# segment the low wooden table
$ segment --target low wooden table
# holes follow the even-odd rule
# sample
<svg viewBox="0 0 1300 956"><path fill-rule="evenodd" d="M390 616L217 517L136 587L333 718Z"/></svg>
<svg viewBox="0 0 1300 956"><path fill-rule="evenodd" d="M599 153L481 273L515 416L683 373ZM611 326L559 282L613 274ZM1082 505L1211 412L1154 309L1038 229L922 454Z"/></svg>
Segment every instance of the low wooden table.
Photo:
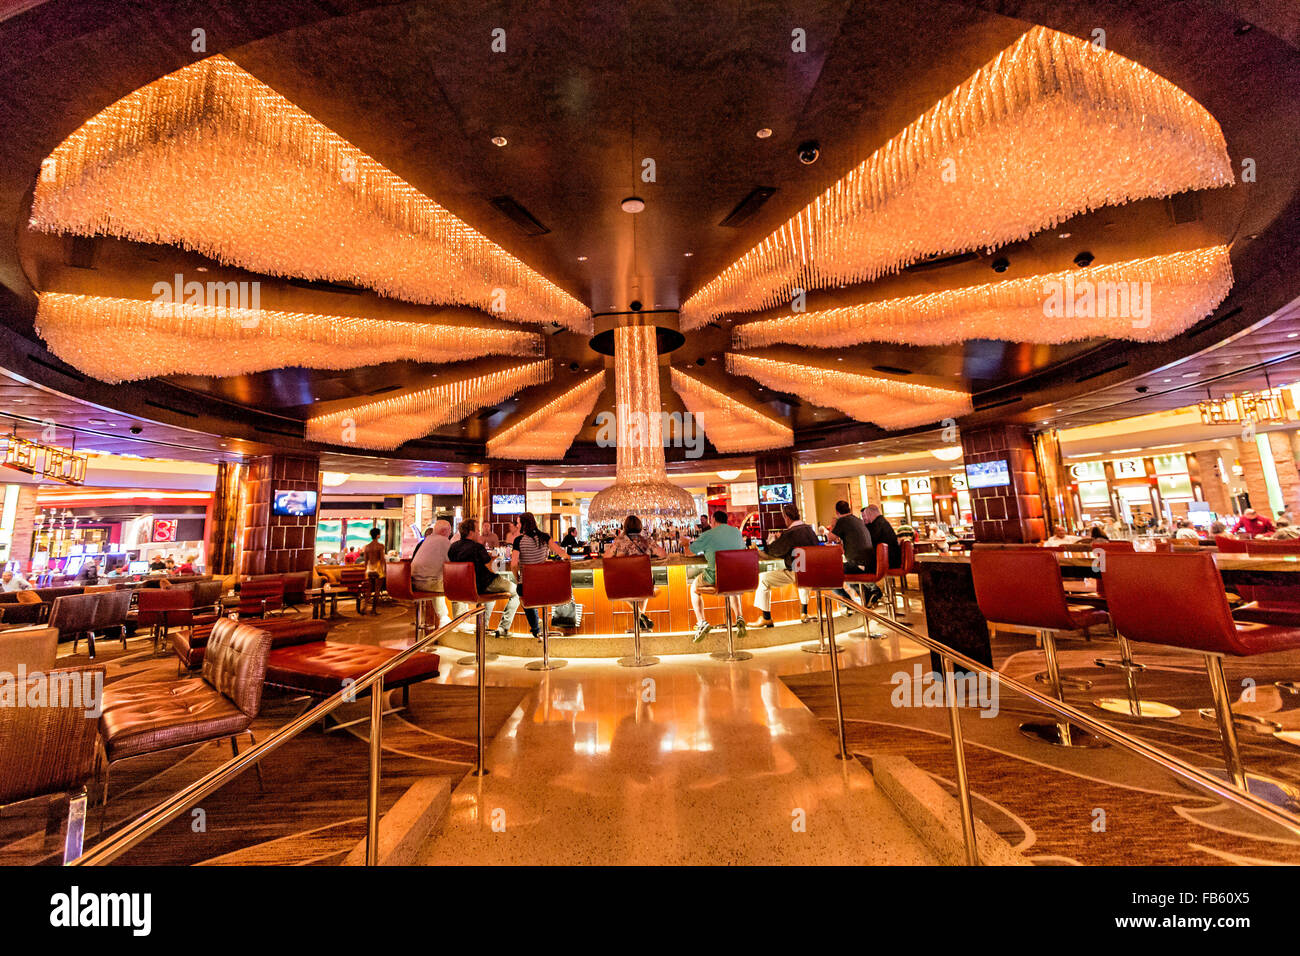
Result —
<svg viewBox="0 0 1300 956"><path fill-rule="evenodd" d="M340 586L325 585L304 591L312 606L312 619L324 619L326 615L324 610L326 599L330 602L329 618L334 618L340 616L338 612L338 600L340 595L349 596L349 590Z"/></svg>

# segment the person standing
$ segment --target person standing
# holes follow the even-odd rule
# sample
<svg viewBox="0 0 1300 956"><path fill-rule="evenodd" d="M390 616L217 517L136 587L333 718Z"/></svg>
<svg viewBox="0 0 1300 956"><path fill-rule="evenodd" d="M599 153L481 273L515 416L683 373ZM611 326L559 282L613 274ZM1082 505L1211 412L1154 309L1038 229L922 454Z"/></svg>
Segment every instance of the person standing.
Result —
<svg viewBox="0 0 1300 956"><path fill-rule="evenodd" d="M688 552L706 557L707 567L692 580L690 592L693 611L697 622L693 642L698 643L708 634L712 627L705 617L703 598L698 589L702 585L711 586L716 583L716 555L717 551L743 549L744 543L739 529L729 525L726 510L715 510L711 516L712 527L687 544ZM742 615L740 595L732 595L728 599L731 603L733 615L741 638L745 638L747 625Z"/></svg>
<svg viewBox="0 0 1300 956"><path fill-rule="evenodd" d="M538 528L534 515L530 512L525 512L520 517L517 533L512 540L510 568L518 576L519 586L522 590L524 579L521 566L545 563L552 553L563 560L569 560L566 552L557 545L550 536ZM540 640L541 634L537 609L529 607L523 609L533 637Z"/></svg>
<svg viewBox="0 0 1300 956"><path fill-rule="evenodd" d="M384 574L385 568L386 552L379 540L382 531L376 527L369 531L371 541L363 548L362 556L365 566L366 577L362 595L364 601L367 589L370 595L372 615L378 615L377 609L380 586L380 581Z"/></svg>
<svg viewBox="0 0 1300 956"><path fill-rule="evenodd" d="M768 571L761 575L753 604L762 612L762 619L747 626L754 628L763 628L775 626L771 614L771 592L773 588L796 583L796 577L793 569L796 549L819 546L820 542L814 530L801 520L799 510L792 502L781 507L786 528L778 538L763 550L768 557L783 558L785 568ZM808 590L800 588L801 623L808 623Z"/></svg>
<svg viewBox="0 0 1300 956"><path fill-rule="evenodd" d="M1236 534L1244 532L1252 537L1256 537L1275 532L1275 526L1272 520L1266 516L1260 514L1253 508L1247 508L1232 527L1232 533Z"/></svg>
<svg viewBox="0 0 1300 956"><path fill-rule="evenodd" d="M494 556L487 549L481 539L476 519L466 519L460 523L458 538L449 548L446 560L453 563L468 562L474 565L477 592L500 594L508 599L498 627L493 633L498 638L507 638L520 602L516 586L508 577L496 573L493 569ZM458 602L453 606L453 614L458 615L469 609Z"/></svg>
<svg viewBox="0 0 1300 956"><path fill-rule="evenodd" d="M839 543L844 550L844 574L871 574L876 572L876 553L869 530L861 518L854 514L847 500L840 500L835 503L836 520L829 532L831 543ZM884 596L876 584L864 585L863 604L872 608ZM847 591L842 587L834 593L849 599Z"/></svg>

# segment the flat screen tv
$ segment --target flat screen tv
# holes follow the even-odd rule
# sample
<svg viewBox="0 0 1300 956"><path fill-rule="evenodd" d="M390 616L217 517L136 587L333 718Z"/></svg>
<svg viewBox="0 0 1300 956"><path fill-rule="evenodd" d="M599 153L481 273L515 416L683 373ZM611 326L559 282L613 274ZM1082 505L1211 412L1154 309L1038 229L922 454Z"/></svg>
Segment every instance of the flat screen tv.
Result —
<svg viewBox="0 0 1300 956"><path fill-rule="evenodd" d="M492 511L494 515L516 515L523 514L526 509L526 498L524 494L492 494Z"/></svg>
<svg viewBox="0 0 1300 956"><path fill-rule="evenodd" d="M780 483L776 484L759 485L759 501L763 504L788 504L793 502L793 486L789 483Z"/></svg>
<svg viewBox="0 0 1300 956"><path fill-rule="evenodd" d="M965 466L968 488L973 489L1006 486L1010 484L1008 462L1004 460L994 460L985 462L969 462Z"/></svg>
<svg viewBox="0 0 1300 956"><path fill-rule="evenodd" d="M294 490L276 490L273 497L272 513L276 515L289 516L315 516L317 508L317 495L316 491Z"/></svg>

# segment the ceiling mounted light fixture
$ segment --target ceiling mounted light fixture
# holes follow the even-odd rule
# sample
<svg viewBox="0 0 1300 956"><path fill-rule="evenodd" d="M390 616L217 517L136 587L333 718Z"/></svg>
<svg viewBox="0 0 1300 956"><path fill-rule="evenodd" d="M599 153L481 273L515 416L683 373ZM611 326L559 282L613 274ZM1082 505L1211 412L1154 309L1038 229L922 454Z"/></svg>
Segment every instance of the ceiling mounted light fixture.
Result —
<svg viewBox="0 0 1300 956"><path fill-rule="evenodd" d="M643 199L633 196L621 200L620 207L624 212L632 214L640 213L644 210L646 205Z"/></svg>
<svg viewBox="0 0 1300 956"><path fill-rule="evenodd" d="M929 256L1001 247L1101 206L1231 184L1233 173L1220 126L1202 106L1176 86L1137 63L1076 38L1037 25L685 301L682 310L682 329L695 328L723 314L773 308L793 300L795 289L809 290L870 281ZM1008 156L1047 157L1041 163L1008 163Z"/></svg>
<svg viewBox="0 0 1300 956"><path fill-rule="evenodd" d="M125 96L84 123L49 154L36 185L29 224L39 231L86 236L109 235L134 241L176 245L218 261L269 275L353 283L408 302L470 305L514 322L561 323L578 332L590 332L591 314L582 303L228 59L217 54L167 75Z"/></svg>
<svg viewBox="0 0 1300 956"><path fill-rule="evenodd" d="M592 412L596 402L605 388L605 370L601 369L561 395L500 431L486 442L488 457L494 459L531 459L548 460L563 459L572 443Z"/></svg>
<svg viewBox="0 0 1300 956"><path fill-rule="evenodd" d="M958 445L946 446L931 450L931 454L937 459L943 461L953 461L963 457L963 451L962 446Z"/></svg>
<svg viewBox="0 0 1300 956"><path fill-rule="evenodd" d="M492 137L491 142L498 147L503 147L507 145L508 141L506 137L500 135Z"/></svg>
<svg viewBox="0 0 1300 956"><path fill-rule="evenodd" d="M757 130L755 134L757 138L762 139L770 138L772 135L772 129L764 127Z"/></svg>
<svg viewBox="0 0 1300 956"><path fill-rule="evenodd" d="M553 489L559 487L563 484L565 479L562 477L542 477L539 480L543 486Z"/></svg>
<svg viewBox="0 0 1300 956"><path fill-rule="evenodd" d="M740 470L717 471L716 473L718 478L725 482L729 482L734 481L739 478L742 473Z"/></svg>
<svg viewBox="0 0 1300 956"><path fill-rule="evenodd" d="M773 449L793 446L793 432L790 427L675 368L670 368L671 384L683 403L718 451L727 454Z"/></svg>

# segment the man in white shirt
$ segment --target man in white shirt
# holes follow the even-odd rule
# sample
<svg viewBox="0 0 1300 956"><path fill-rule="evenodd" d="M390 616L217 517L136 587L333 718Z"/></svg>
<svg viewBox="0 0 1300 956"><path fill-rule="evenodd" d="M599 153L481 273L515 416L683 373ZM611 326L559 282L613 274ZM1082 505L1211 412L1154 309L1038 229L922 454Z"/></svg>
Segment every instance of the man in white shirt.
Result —
<svg viewBox="0 0 1300 956"><path fill-rule="evenodd" d="M414 589L424 591L443 591L442 572L451 543L451 524L444 519L439 519L433 526L432 531L416 545L411 557L411 578ZM449 619L450 615L444 599L440 598L433 602L435 615L434 626L441 620Z"/></svg>
<svg viewBox="0 0 1300 956"><path fill-rule="evenodd" d="M0 586L6 592L11 592L31 589L31 585L22 575L6 569L0 576Z"/></svg>

